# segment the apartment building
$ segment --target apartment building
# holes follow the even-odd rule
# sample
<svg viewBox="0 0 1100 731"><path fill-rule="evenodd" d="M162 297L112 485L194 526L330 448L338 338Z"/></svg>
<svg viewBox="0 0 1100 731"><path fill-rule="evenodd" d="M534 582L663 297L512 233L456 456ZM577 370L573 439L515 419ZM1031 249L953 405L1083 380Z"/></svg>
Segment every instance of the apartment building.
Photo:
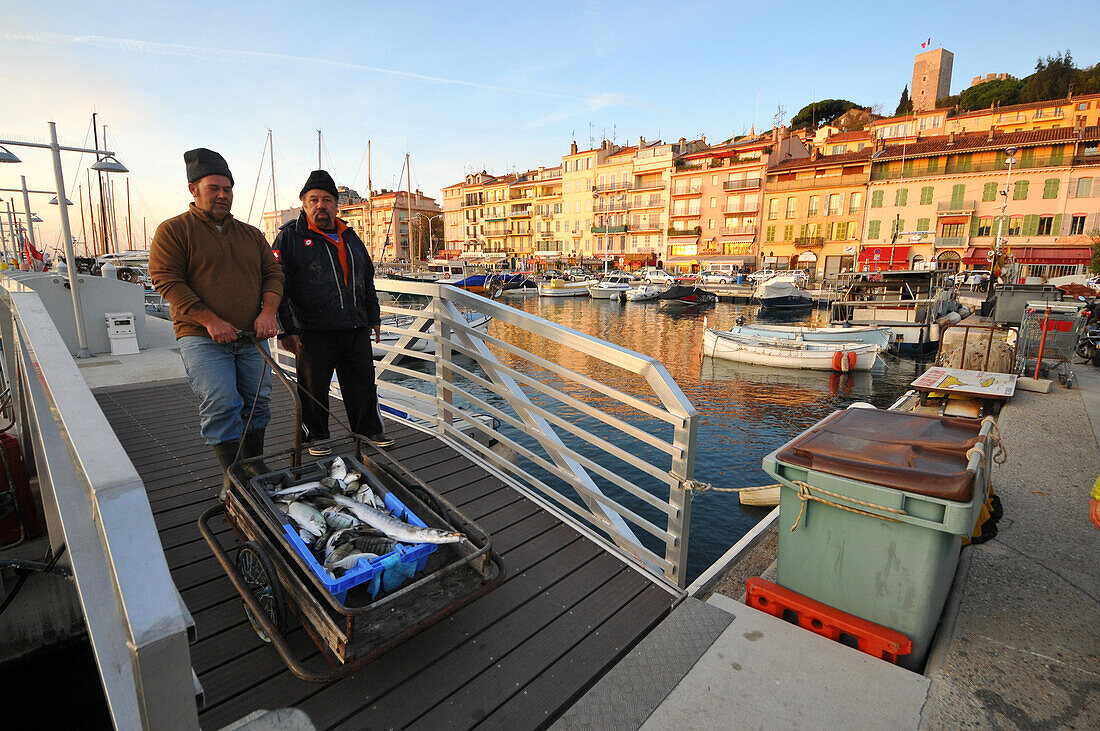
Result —
<svg viewBox="0 0 1100 731"><path fill-rule="evenodd" d="M280 228L287 223L297 219L302 210L302 207L293 207L288 209L283 209L276 211L268 211L263 214L263 233L269 244L273 244Z"/></svg>
<svg viewBox="0 0 1100 731"><path fill-rule="evenodd" d="M983 266L1000 227L1025 278L1036 279L1078 273L1091 257L1091 240L1087 234L1100 228L1100 191L1093 185L1100 173L1100 127L1080 128L1061 127L1042 130L939 136L903 146L895 145L876 150L867 191L869 204L862 236L863 250L856 268L876 270L890 261L919 269L933 262L941 269ZM1009 192L1003 223L1001 215L1006 184ZM1016 148L1010 175L1007 149ZM878 251L877 259L867 252Z"/></svg>
<svg viewBox="0 0 1100 731"><path fill-rule="evenodd" d="M808 157L780 160L767 167L759 248L762 268L804 269L816 278L854 270L859 250L867 187L871 169L872 148L866 147L861 150L833 155L822 154L815 148Z"/></svg>
<svg viewBox="0 0 1100 731"><path fill-rule="evenodd" d="M615 148L598 162L595 173L595 184L593 190L593 223L591 230L593 237L593 252L597 259L608 260L620 258L628 251L628 240L629 200L633 189L634 177L633 163L638 147L633 147Z"/></svg>
<svg viewBox="0 0 1100 731"><path fill-rule="evenodd" d="M424 231L429 230L431 218L442 215L442 210L434 198L424 195L419 189L410 194L406 191L390 191L384 189L356 203L348 203L339 207L339 217L347 223L363 241L375 262L395 261L430 258L433 253L429 248L433 249L442 245L439 241L420 241L410 242L410 220L422 219Z"/></svg>
<svg viewBox="0 0 1100 731"><path fill-rule="evenodd" d="M1070 96L1064 99L1013 105L960 113L951 116L946 120L945 133L966 133L987 131L991 129L1006 132L1031 131L1069 127L1088 127L1100 125L1100 94Z"/></svg>
<svg viewBox="0 0 1100 731"><path fill-rule="evenodd" d="M533 175L535 182L535 214L533 218L534 236L534 256L546 263L556 262L562 255L563 250L568 250L565 244L565 237L561 229L563 218L562 185L562 165L549 168L539 168Z"/></svg>
<svg viewBox="0 0 1100 731"><path fill-rule="evenodd" d="M461 256L466 239L463 209L463 201L465 182L460 182L442 189L444 232L444 245L437 255L443 258L455 258Z"/></svg>

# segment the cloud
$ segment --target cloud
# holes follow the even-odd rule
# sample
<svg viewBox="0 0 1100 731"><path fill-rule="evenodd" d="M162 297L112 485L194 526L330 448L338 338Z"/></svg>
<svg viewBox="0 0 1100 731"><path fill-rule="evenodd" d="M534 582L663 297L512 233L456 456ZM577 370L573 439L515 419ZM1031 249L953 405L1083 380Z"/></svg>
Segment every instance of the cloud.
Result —
<svg viewBox="0 0 1100 731"><path fill-rule="evenodd" d="M515 95L538 96L578 101L583 101L583 97L546 91L535 88L513 88L471 81L429 75L395 69L377 67L341 61L279 53L225 49L100 36L86 36L52 33L0 33L0 41L25 42L52 45L82 45L128 52L206 60L235 60L243 63L308 64L353 71L381 74L439 84L460 86Z"/></svg>

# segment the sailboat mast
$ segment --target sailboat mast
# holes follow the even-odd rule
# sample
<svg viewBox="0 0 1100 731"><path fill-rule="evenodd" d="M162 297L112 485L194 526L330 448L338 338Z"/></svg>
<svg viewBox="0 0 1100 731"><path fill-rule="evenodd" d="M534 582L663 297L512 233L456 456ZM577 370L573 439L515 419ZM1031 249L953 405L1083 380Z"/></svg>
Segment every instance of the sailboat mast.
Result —
<svg viewBox="0 0 1100 731"><path fill-rule="evenodd" d="M271 177L273 201L273 211L277 213L279 209L277 203L277 194L275 180L274 153L273 148L273 133L269 128L269 141L271 161Z"/></svg>
<svg viewBox="0 0 1100 731"><path fill-rule="evenodd" d="M87 238L85 242L85 254L94 257L96 249L95 243L98 239L94 211L94 206L92 198L92 187L90 173L90 168L87 171L87 181L89 189L89 219L92 232L91 244L90 248Z"/></svg>
<svg viewBox="0 0 1100 731"><path fill-rule="evenodd" d="M79 207L81 215L82 233L82 238L86 251L87 249L87 236L83 206L82 186L78 184L78 195Z"/></svg>
<svg viewBox="0 0 1100 731"><path fill-rule="evenodd" d="M414 256L413 241L412 242L413 228L411 201L412 196L411 179L411 167L408 153L406 153L406 168L407 198L406 200L407 206L407 225L410 263L419 258L418 256ZM419 245L417 245L416 252L419 253Z"/></svg>
<svg viewBox="0 0 1100 731"><path fill-rule="evenodd" d="M319 128L317 131L318 139L318 165L317 169L319 170L323 169L322 163L321 140L322 136L322 132Z"/></svg>
<svg viewBox="0 0 1100 731"><path fill-rule="evenodd" d="M100 202L100 229L102 249L102 253L106 254L108 251L108 245L106 225L106 204L103 187L102 172L97 170L97 180ZM95 149L99 149L97 119L97 113L93 112L92 126L93 128L93 140L95 144ZM96 157L97 163L101 160L100 156L97 152ZM90 204L91 202L91 188L90 190Z"/></svg>
<svg viewBox="0 0 1100 731"><path fill-rule="evenodd" d="M133 249L132 238L132 232L131 219L132 215L130 191L129 178L126 178L126 185L127 207L127 226L128 248L132 250Z"/></svg>
<svg viewBox="0 0 1100 731"><path fill-rule="evenodd" d="M368 153L367 157L368 165L368 237L369 235L368 247L373 259L375 252L373 238L374 238L373 217L373 189L371 167L371 141L368 139Z"/></svg>

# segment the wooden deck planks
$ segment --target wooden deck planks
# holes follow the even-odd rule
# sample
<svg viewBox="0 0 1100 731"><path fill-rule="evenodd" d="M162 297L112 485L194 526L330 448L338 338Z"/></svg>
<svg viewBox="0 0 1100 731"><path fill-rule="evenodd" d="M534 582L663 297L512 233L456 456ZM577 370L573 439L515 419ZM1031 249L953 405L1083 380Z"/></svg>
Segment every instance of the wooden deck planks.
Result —
<svg viewBox="0 0 1100 731"><path fill-rule="evenodd" d="M172 576L195 619L198 636L191 658L206 692L207 706L199 717L204 727L217 728L258 709L295 705L306 711L320 729L412 725L463 728L483 722L513 728L541 725L554 718L671 609L673 596L429 434L395 424L389 429L398 442L385 452L439 491L491 534L509 573L502 586L404 643L351 677L323 686L296 680L273 650L259 641L245 617L238 597L197 531L197 516L215 502L222 475L210 449L201 442L195 401L186 382L167 385L98 390L97 399L146 484ZM268 450L286 449L293 441L293 413L288 395L280 387L273 390ZM287 637L307 662L321 663L321 655L294 619ZM237 542L227 525L213 525L227 548Z"/></svg>

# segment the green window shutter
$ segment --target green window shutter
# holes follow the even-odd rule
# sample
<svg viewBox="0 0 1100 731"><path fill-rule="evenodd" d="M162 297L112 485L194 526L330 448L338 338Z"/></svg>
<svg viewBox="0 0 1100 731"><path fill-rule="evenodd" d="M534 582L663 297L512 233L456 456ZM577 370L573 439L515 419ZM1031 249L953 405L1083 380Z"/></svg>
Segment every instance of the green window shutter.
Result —
<svg viewBox="0 0 1100 731"><path fill-rule="evenodd" d="M788 242L793 240L793 225L787 225L784 227L783 240Z"/></svg>
<svg viewBox="0 0 1100 731"><path fill-rule="evenodd" d="M1017 181L1014 187L1013 200L1026 200L1028 192L1028 181Z"/></svg>
<svg viewBox="0 0 1100 731"><path fill-rule="evenodd" d="M802 224L800 230L799 238L806 238L808 234L807 233L807 224Z"/></svg>
<svg viewBox="0 0 1100 731"><path fill-rule="evenodd" d="M917 225L917 230L922 231L929 231L930 218L919 218Z"/></svg>
<svg viewBox="0 0 1100 731"><path fill-rule="evenodd" d="M973 237L977 236L978 228L979 224L979 220L976 216L972 216L970 222L969 236Z"/></svg>
<svg viewBox="0 0 1100 731"><path fill-rule="evenodd" d="M997 185L994 181L990 183L986 183L983 188L983 196L982 198L983 202L988 202L996 200L997 189Z"/></svg>
<svg viewBox="0 0 1100 731"><path fill-rule="evenodd" d="M1050 166L1059 166L1063 164L1064 146L1056 146L1051 149L1049 161Z"/></svg>
<svg viewBox="0 0 1100 731"><path fill-rule="evenodd" d="M962 204L966 188L965 184L958 184L953 186L951 200L953 206L957 206Z"/></svg>
<svg viewBox="0 0 1100 731"><path fill-rule="evenodd" d="M1038 215L1028 215L1024 217L1022 235L1027 236L1033 236L1037 234L1039 217Z"/></svg>
<svg viewBox="0 0 1100 731"><path fill-rule="evenodd" d="M938 161L934 158L929 158L927 162L926 173L930 175L938 173Z"/></svg>
<svg viewBox="0 0 1100 731"><path fill-rule="evenodd" d="M895 200L895 206L905 206L907 203L907 189L902 188L896 191Z"/></svg>
<svg viewBox="0 0 1100 731"><path fill-rule="evenodd" d="M768 226L766 230L766 242L774 242L775 238L776 226Z"/></svg>
<svg viewBox="0 0 1100 731"><path fill-rule="evenodd" d="M871 207L876 208L882 207L883 203L883 190L873 191L872 200Z"/></svg>
<svg viewBox="0 0 1100 731"><path fill-rule="evenodd" d="M837 240L846 240L848 236L847 237L848 222L837 222L836 227L835 234Z"/></svg>
<svg viewBox="0 0 1100 731"><path fill-rule="evenodd" d="M920 201L921 205L927 205L932 203L933 197L933 186L926 186L922 188Z"/></svg>
<svg viewBox="0 0 1100 731"><path fill-rule="evenodd" d="M1056 178L1049 178L1044 181L1043 199L1048 199L1057 198L1058 194L1059 186L1060 181Z"/></svg>
<svg viewBox="0 0 1100 731"><path fill-rule="evenodd" d="M1020 168L1034 167L1035 152L1035 148L1028 148L1022 151L1020 159Z"/></svg>
<svg viewBox="0 0 1100 731"><path fill-rule="evenodd" d="M969 172L971 167L971 154L962 154L957 157L956 162L956 172Z"/></svg>
<svg viewBox="0 0 1100 731"><path fill-rule="evenodd" d="M1062 235L1061 228L1063 218L1062 214L1056 214L1054 217L1052 226L1051 235L1054 236L1058 236Z"/></svg>
<svg viewBox="0 0 1100 731"><path fill-rule="evenodd" d="M873 220L869 222L868 231L868 238L873 240L879 238L880 226L881 221L877 220Z"/></svg>
<svg viewBox="0 0 1100 731"><path fill-rule="evenodd" d="M830 241L833 240L834 222L829 221L825 226L825 239Z"/></svg>
<svg viewBox="0 0 1100 731"><path fill-rule="evenodd" d="M902 175L907 177L911 177L914 175L915 167L915 161L911 159L904 161L902 168Z"/></svg>

